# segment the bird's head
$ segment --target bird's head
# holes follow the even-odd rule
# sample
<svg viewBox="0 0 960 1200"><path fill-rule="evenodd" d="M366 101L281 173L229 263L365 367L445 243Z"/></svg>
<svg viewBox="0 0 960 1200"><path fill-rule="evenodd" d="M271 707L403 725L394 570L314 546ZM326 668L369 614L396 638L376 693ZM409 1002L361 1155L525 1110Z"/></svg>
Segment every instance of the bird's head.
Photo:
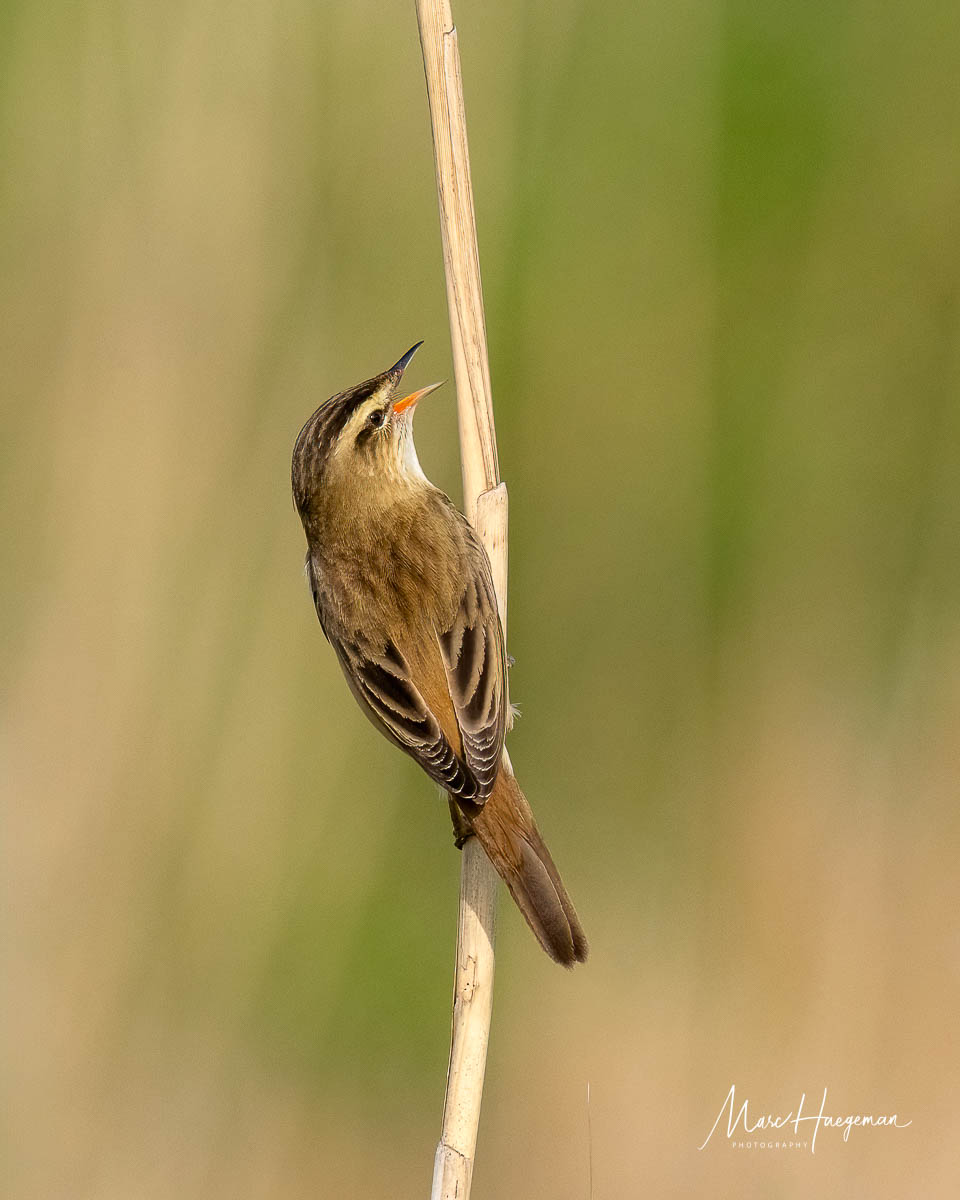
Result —
<svg viewBox="0 0 960 1200"><path fill-rule="evenodd" d="M295 504L305 525L330 500L389 498L390 494L411 485L416 486L426 482L416 454L412 436L413 415L418 401L442 385L435 383L405 395L400 388L404 371L422 342L413 346L391 368L325 401L304 424L295 443L292 464L292 482Z"/></svg>

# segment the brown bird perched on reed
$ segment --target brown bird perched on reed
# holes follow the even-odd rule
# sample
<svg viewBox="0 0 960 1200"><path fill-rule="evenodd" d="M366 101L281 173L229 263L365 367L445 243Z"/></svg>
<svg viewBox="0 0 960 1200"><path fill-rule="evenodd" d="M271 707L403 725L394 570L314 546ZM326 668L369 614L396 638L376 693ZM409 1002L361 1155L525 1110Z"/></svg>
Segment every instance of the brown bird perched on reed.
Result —
<svg viewBox="0 0 960 1200"><path fill-rule="evenodd" d="M411 434L415 407L438 383L399 398L394 395L418 342L392 368L324 402L307 421L296 440L292 464L293 495L307 539L306 571L322 630L333 647L354 697L379 731L408 754L448 793L458 847L475 834L546 953L568 967L587 958L586 937L525 797L503 755L507 700L505 649L488 556L472 528L446 495L425 479Z"/></svg>

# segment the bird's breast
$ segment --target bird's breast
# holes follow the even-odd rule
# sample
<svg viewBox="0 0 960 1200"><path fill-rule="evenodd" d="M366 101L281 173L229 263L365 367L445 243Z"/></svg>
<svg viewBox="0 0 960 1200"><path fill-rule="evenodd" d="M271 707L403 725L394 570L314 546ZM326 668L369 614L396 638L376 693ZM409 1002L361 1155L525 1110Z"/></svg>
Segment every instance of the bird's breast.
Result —
<svg viewBox="0 0 960 1200"><path fill-rule="evenodd" d="M424 503L397 505L359 520L344 519L323 538L318 538L310 549L314 595L321 621L333 620L345 635L358 631L369 637L407 640L418 631L449 628L462 595L466 576L465 541L456 519L452 521L442 507Z"/></svg>

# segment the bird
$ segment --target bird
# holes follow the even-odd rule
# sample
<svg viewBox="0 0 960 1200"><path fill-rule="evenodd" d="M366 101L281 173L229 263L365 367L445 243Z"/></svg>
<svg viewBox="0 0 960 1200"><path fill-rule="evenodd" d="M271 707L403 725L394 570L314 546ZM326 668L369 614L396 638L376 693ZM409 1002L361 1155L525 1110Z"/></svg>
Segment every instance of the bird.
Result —
<svg viewBox="0 0 960 1200"><path fill-rule="evenodd" d="M424 476L413 441L413 418L418 402L442 385L436 383L399 396L403 373L422 342L416 343L390 368L326 400L305 422L294 444L291 478L294 501L307 541L305 568L319 622L359 706L382 735L415 760L448 797L457 847L475 835L543 949L554 961L569 967L586 959L589 945L578 917L503 749L508 710L507 659L488 555L472 527L450 498Z"/></svg>

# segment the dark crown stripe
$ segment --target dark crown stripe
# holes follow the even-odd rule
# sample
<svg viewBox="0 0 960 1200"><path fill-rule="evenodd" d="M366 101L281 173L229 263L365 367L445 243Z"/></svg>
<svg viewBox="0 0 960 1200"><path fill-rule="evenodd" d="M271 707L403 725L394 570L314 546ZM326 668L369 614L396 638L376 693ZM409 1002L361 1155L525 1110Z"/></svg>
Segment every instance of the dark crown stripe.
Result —
<svg viewBox="0 0 960 1200"><path fill-rule="evenodd" d="M292 479L295 497L299 505L306 504L309 481L317 479L324 462L329 455L346 425L357 408L378 391L385 383L385 375L381 374L331 398L318 408L301 429L295 444L292 467Z"/></svg>
<svg viewBox="0 0 960 1200"><path fill-rule="evenodd" d="M316 439L326 450L332 446L358 407L372 396L383 383L382 377L378 376L334 397L318 410L316 427Z"/></svg>

